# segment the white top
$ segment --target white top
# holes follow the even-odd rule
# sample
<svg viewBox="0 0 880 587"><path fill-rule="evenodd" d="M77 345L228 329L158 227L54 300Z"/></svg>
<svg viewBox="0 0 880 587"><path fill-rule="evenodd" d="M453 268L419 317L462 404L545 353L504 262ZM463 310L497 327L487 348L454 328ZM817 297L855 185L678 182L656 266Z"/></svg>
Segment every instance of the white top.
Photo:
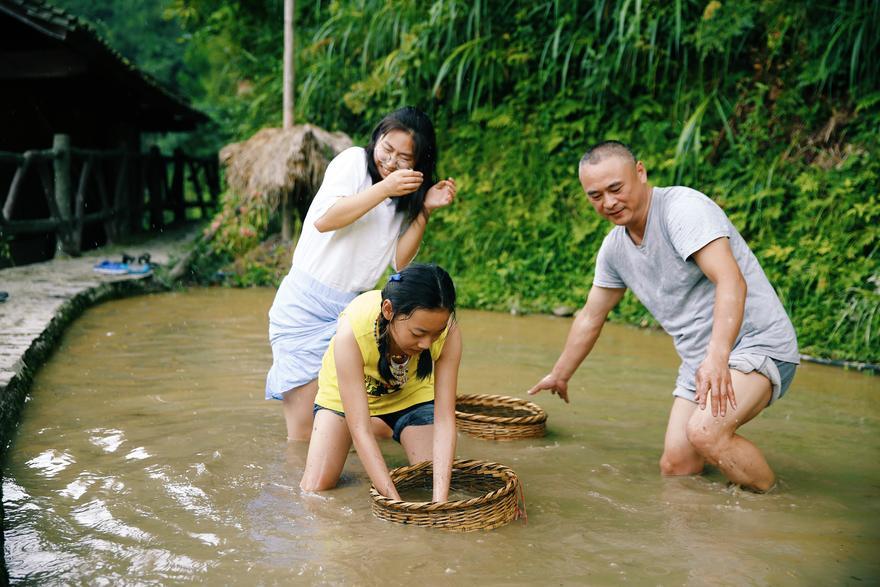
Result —
<svg viewBox="0 0 880 587"><path fill-rule="evenodd" d="M360 292L373 289L387 267L394 264L398 239L403 231L404 213L397 213L395 199L387 198L350 225L336 230L320 233L313 224L341 198L355 195L369 188L373 183L368 171L366 150L361 147L351 147L337 155L328 166L321 186L309 208L292 260L292 267L306 273L322 284L343 292Z"/></svg>

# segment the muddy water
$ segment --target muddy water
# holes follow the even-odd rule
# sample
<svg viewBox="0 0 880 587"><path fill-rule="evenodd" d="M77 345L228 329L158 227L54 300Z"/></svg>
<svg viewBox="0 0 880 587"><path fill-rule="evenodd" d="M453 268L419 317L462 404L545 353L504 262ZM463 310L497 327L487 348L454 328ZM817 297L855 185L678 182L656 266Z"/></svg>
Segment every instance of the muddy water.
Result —
<svg viewBox="0 0 880 587"><path fill-rule="evenodd" d="M744 430L762 448L781 479L778 491L762 497L730 489L716 471L702 477L662 479L656 470L678 360L664 334L608 325L594 353L572 382L570 406L549 395L537 399L548 410L548 437L500 444L460 436L459 457L490 459L514 468L524 485L528 518L494 531L458 535L382 522L371 516L367 476L353 454L340 488L321 496L301 495L298 489L306 447L286 444L279 404L262 400L264 376L272 358L266 340L266 314L273 291L212 289L149 296L107 303L89 311L70 328L57 352L38 374L4 473L6 560L14 582L82 584L165 584L192 580L226 584L541 584L778 585L877 584L880 572L880 378L810 364L801 368L788 395ZM571 322L544 316L521 317L464 311L458 316L466 339L459 393L500 393L519 396L553 363ZM405 464L402 449L389 441L382 446L391 465Z"/></svg>

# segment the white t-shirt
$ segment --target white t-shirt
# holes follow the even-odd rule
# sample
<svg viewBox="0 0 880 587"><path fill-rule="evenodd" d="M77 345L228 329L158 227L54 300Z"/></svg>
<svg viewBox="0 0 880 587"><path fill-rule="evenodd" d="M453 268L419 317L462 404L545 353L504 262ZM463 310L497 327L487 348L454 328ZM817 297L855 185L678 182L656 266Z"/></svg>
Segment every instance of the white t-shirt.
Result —
<svg viewBox="0 0 880 587"><path fill-rule="evenodd" d="M386 268L394 263L397 241L403 230L404 212L396 213L396 199L387 198L352 224L337 230L320 233L313 224L341 198L355 195L369 188L373 183L368 171L366 150L361 147L351 147L337 155L328 166L321 186L308 210L292 261L292 267L306 273L321 283L339 291L360 292L373 289Z"/></svg>

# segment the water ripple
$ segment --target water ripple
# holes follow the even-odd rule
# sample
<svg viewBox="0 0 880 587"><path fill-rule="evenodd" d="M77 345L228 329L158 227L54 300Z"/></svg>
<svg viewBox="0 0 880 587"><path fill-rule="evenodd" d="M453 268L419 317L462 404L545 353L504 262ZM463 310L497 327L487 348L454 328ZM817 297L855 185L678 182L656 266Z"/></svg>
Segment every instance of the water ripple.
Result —
<svg viewBox="0 0 880 587"><path fill-rule="evenodd" d="M142 460L148 458L152 455L143 447L137 447L129 452L125 457L126 460Z"/></svg>
<svg viewBox="0 0 880 587"><path fill-rule="evenodd" d="M93 429L88 431L91 435L89 438L90 442L109 453L115 452L124 441L124 435L123 431L115 429Z"/></svg>
<svg viewBox="0 0 880 587"><path fill-rule="evenodd" d="M114 518L104 501L99 499L95 499L71 511L71 517L82 526L121 537L128 538L144 543L153 537L148 533Z"/></svg>
<svg viewBox="0 0 880 587"><path fill-rule="evenodd" d="M61 452L54 449L49 449L25 463L30 467L39 470L42 475L49 478L53 477L65 469L72 464L76 462L72 455L67 452Z"/></svg>

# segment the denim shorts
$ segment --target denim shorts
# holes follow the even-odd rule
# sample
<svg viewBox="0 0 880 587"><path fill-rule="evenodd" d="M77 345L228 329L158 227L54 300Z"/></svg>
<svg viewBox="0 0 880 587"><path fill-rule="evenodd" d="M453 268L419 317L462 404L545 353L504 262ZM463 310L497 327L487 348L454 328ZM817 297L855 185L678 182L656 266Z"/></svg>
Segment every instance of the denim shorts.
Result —
<svg viewBox="0 0 880 587"><path fill-rule="evenodd" d="M729 360L729 367L745 374L755 371L770 379L772 391L770 400L767 405L771 405L785 394L790 386L795 374L797 364L787 362L760 355L750 354L732 355ZM677 385L672 395L695 403L695 390L687 389Z"/></svg>
<svg viewBox="0 0 880 587"><path fill-rule="evenodd" d="M434 422L434 400L413 405L399 411L375 416L379 418L389 426L393 433L393 439L399 443L402 432L407 426L413 426L432 425ZM315 404L313 410L314 415L321 410L328 410L344 418L345 416L344 412L334 410Z"/></svg>

